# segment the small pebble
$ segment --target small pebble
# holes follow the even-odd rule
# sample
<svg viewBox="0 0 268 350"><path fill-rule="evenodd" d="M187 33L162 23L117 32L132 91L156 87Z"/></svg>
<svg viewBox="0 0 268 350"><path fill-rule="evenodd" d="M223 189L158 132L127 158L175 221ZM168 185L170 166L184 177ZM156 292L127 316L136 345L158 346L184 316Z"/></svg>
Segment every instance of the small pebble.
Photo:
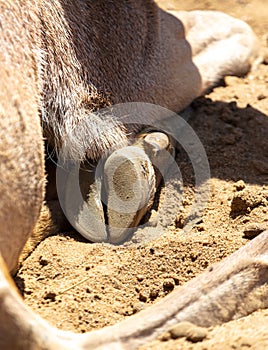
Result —
<svg viewBox="0 0 268 350"><path fill-rule="evenodd" d="M176 324L169 329L169 332L172 338L175 339L181 338L183 337L187 337L189 331L193 326L193 324L189 322L181 322Z"/></svg>
<svg viewBox="0 0 268 350"><path fill-rule="evenodd" d="M207 337L208 333L207 329L199 327L193 328L186 338L187 340L193 342L191 343L196 343L201 341Z"/></svg>
<svg viewBox="0 0 268 350"><path fill-rule="evenodd" d="M44 295L44 299L47 300L51 300L53 303L56 299L57 294L53 292L48 292Z"/></svg>
<svg viewBox="0 0 268 350"><path fill-rule="evenodd" d="M150 248L150 253L153 255L155 253L155 249L154 248Z"/></svg>
<svg viewBox="0 0 268 350"><path fill-rule="evenodd" d="M141 291L139 294L139 300L142 302L146 302L148 298L146 294L145 296L145 293Z"/></svg>
<svg viewBox="0 0 268 350"><path fill-rule="evenodd" d="M238 213L242 214L249 213L254 208L264 203L264 197L262 193L257 193L251 190L244 189L243 191L235 192L231 204L231 215L238 214Z"/></svg>
<svg viewBox="0 0 268 350"><path fill-rule="evenodd" d="M155 288L152 288L150 291L149 295L150 299L154 300L155 299L157 298L159 294L159 290Z"/></svg>
<svg viewBox="0 0 268 350"><path fill-rule="evenodd" d="M254 238L255 237L267 229L266 225L264 224L254 223L250 223L252 224L248 224L244 230L244 237L250 239Z"/></svg>
<svg viewBox="0 0 268 350"><path fill-rule="evenodd" d="M24 289L24 294L26 295L30 295L34 292L30 289L26 289L28 288Z"/></svg>
<svg viewBox="0 0 268 350"><path fill-rule="evenodd" d="M138 275L137 276L137 280L140 282L144 280L144 276L140 274Z"/></svg>
<svg viewBox="0 0 268 350"><path fill-rule="evenodd" d="M197 225L197 230L200 232L205 231L205 225L203 224L199 224L201 225Z"/></svg>
<svg viewBox="0 0 268 350"><path fill-rule="evenodd" d="M181 229L184 227L185 223L185 218L184 214L181 213L177 215L175 219L175 227Z"/></svg>
<svg viewBox="0 0 268 350"><path fill-rule="evenodd" d="M165 291L169 291L173 290L175 286L175 282L173 278L166 278L163 283L163 288Z"/></svg>
<svg viewBox="0 0 268 350"><path fill-rule="evenodd" d="M177 339L183 337L184 337L188 340L194 343L201 341L206 338L208 334L208 330L205 328L196 326L193 324L189 322L180 322L169 329L170 334L172 339Z"/></svg>
<svg viewBox="0 0 268 350"><path fill-rule="evenodd" d="M246 186L244 181L242 180L237 181L235 184L234 182L234 187L236 191L240 191L244 189L245 189Z"/></svg>
<svg viewBox="0 0 268 350"><path fill-rule="evenodd" d="M47 261L49 260L42 258L44 257L40 257L39 260L40 265L43 266L47 266L49 262Z"/></svg>
<svg viewBox="0 0 268 350"><path fill-rule="evenodd" d="M267 98L267 96L263 94L261 94L257 96L257 98L259 101Z"/></svg>

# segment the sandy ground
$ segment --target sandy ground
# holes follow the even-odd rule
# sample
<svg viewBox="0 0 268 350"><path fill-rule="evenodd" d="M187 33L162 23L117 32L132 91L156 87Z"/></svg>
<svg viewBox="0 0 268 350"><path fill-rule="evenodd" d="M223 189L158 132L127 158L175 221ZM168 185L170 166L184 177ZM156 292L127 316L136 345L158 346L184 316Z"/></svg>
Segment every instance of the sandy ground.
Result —
<svg viewBox="0 0 268 350"><path fill-rule="evenodd" d="M97 244L90 244L73 231L48 238L42 242L26 261L18 273L16 281L28 305L52 324L62 329L77 332L84 332L110 325L124 319L156 302L174 289L188 281L214 263L229 255L248 241L244 233L251 224L268 227L268 144L267 140L268 128L268 60L259 65L256 70L244 78L227 77L221 86L217 87L209 94L193 102L190 123L201 140L207 153L211 171L210 196L202 217L186 235L180 227L191 206L194 195L193 176L190 164L183 152L179 152L177 157L184 180L184 189L181 206L176 200L176 196L170 196L169 205L172 209L169 215L169 227L165 227L160 216L158 229L161 233L158 239L126 248ZM268 349L268 310L262 310L242 319L209 329L206 339L195 344L183 339L178 340L156 341L143 347L144 349ZM165 8L186 10L195 9L212 9L221 10L247 21L255 30L263 47L267 47L268 35L268 2L264 0L213 0L187 1L159 1ZM175 180L171 185L173 192L177 185Z"/></svg>

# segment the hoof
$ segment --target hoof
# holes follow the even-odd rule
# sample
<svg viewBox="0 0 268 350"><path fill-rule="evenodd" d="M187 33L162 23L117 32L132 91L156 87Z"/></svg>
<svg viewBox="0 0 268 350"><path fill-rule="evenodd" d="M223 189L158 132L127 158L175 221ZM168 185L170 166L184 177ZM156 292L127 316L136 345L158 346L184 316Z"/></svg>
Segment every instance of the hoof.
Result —
<svg viewBox="0 0 268 350"><path fill-rule="evenodd" d="M170 154L173 150L169 137L165 134L161 132L152 132L138 135L136 141L133 145L125 147L115 151L108 157L103 166L98 166L96 172L94 166L87 166L79 170L79 180L82 196L82 200L74 200L72 182L73 184L75 174L70 173L67 178L64 209L67 217L75 229L88 240L95 242L107 242L115 244L119 244L129 239L142 218L150 208L152 206L157 188L159 186L164 171L170 161Z"/></svg>

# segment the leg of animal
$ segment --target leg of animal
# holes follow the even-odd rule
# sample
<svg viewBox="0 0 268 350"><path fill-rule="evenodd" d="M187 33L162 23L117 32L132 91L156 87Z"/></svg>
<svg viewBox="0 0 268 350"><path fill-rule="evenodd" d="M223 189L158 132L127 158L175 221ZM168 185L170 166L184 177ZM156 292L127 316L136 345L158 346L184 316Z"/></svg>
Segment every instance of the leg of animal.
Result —
<svg viewBox="0 0 268 350"><path fill-rule="evenodd" d="M228 74L245 74L258 55L258 41L249 26L243 22L219 12L209 11L176 12L166 13L150 3L136 4L143 25L136 28L138 34L146 33L150 36L151 44L149 48L148 59L145 65L138 65L133 61L138 59L138 53L141 49L141 44L137 38L137 42L131 42L125 29L126 22L121 23L122 30L119 44L126 50L116 57L117 65L112 64L113 57L108 62L104 56L104 49L112 52L116 50L113 46L118 34L111 24L109 41L103 38L104 43L90 38L95 51L87 51L84 42L88 42L93 27L97 32L104 15L96 21L99 14L91 2L88 2L86 16L82 14L78 5L73 10L77 16L72 19L73 26L69 27L70 15L65 6L58 3L53 7L43 7L43 16L47 18L45 32L51 35L44 39L47 57L52 67L43 67L44 74L41 81L45 94L49 96L55 95L54 99L45 100L43 105L44 113L43 118L45 133L51 144L62 144L61 138L65 135L64 141L69 140L71 154L80 159L87 152L91 158L99 156L105 151L105 147L126 142L125 130L119 120L107 119L105 128L103 122L96 114L94 118L88 116L90 103L99 103L98 108L105 104L135 100L156 103L177 111L184 107L194 98ZM44 206L40 220L32 233L30 242L25 248L22 258L27 256L42 238L65 228L64 217L58 223L51 221L51 210ZM92 222L87 223L82 212L79 217L72 220L73 226L91 241L107 240L105 232L97 237L84 230L80 223L84 221L84 226L92 227ZM86 32L82 31L81 35L84 41L76 44L69 40L67 45L64 36L70 30L70 36L75 28L80 32L79 24L87 19L92 27ZM87 55L88 62L81 68L94 84L86 85L74 68L71 75L66 74L64 67L78 67L82 64L78 61L83 55ZM53 36L60 37L67 47L68 54L59 51L59 57L66 57L63 63L54 54L57 43L52 40ZM78 132L69 135L67 128L77 123L82 117L89 119ZM107 215L110 226L119 227L122 223L110 211ZM117 20L118 13L123 8L111 3L110 12L116 11L117 15L107 14L112 22ZM109 72L108 77L113 76L113 84L102 73L103 68L95 66L100 60ZM109 90L111 101L103 99L98 91ZM62 75L66 86L57 86L61 83L57 79L51 80L50 76L57 76ZM127 221L134 224L136 215L134 207ZM122 77L123 65L128 61L128 76ZM149 23L143 21L143 16L148 12L153 14ZM61 27L55 25L51 17L58 18ZM103 15L107 9L107 5L103 9L100 1L99 6ZM84 144L84 151L77 150L77 145ZM64 110L64 119L55 111ZM135 55L129 58L129 45ZM102 211L96 204L94 213ZM115 178L109 178L106 183L113 183ZM130 21L136 12L129 13ZM95 232L101 231L99 226L95 226ZM87 104L83 107L85 97L87 95ZM152 116L147 122L153 124ZM92 207L94 207L94 196L92 196ZM65 99L73 102L64 104ZM109 196L110 202L114 200L113 196ZM77 17L83 19L77 23ZM98 127L98 123L102 123L102 128ZM126 238L122 232L122 240ZM62 50L60 45L56 50ZM133 26L137 25L136 18ZM60 90L62 94L57 98ZM59 72L60 66L64 69ZM155 192L149 188L148 197L150 191ZM140 81L135 84L135 79ZM73 90L68 89L73 85ZM132 169L128 169L129 175Z"/></svg>
<svg viewBox="0 0 268 350"><path fill-rule="evenodd" d="M226 75L245 75L251 67L258 63L260 59L259 45L258 40L248 25L242 21L231 17L223 13L215 11L193 11L189 12L181 11L170 11L171 14L177 18L183 23L187 40L190 44L192 52L193 61L197 68L202 79L202 91L210 88Z"/></svg>
<svg viewBox="0 0 268 350"><path fill-rule="evenodd" d="M259 289L263 293L267 293L267 233L262 235L232 258L215 269L215 273L207 273L181 291L181 295L173 294L156 307L126 323L85 336L74 335L56 330L28 310L16 293L7 273L15 268L21 251L38 217L43 199L44 182L43 143L39 116L42 116L44 134L52 147L68 146L66 155L76 159L88 157L95 160L122 141L126 143L129 130L114 116L103 120L97 114L91 115L92 111L116 102L143 101L156 103L174 110L179 110L187 105L207 87L210 78L213 82L223 74L238 73L232 68L223 70L217 64L212 78L205 76L204 59L192 60L191 47L185 36L185 29L181 21L159 9L153 1L61 1L0 1L0 180L1 206L0 221L1 225L0 250L2 256L0 266L0 348L8 350L22 349L51 349L134 348L150 338L144 335L154 336L177 320L192 319L191 314L177 300L181 298L184 306L195 305L194 313L199 312L207 319L205 311L224 299L224 307L231 311L223 318L221 308L210 324L229 320L237 311L236 304L253 290ZM242 63L246 68L255 51L254 36L248 28L241 26L240 38L248 37L249 51ZM242 314L250 312L259 307L264 307L267 299L260 293L254 293L255 302L249 304ZM81 133L71 133L76 125L87 116L88 123ZM228 285L228 278L237 284L232 300L221 297L232 294L232 283ZM212 293L204 307L204 294L209 296L208 291L214 291L219 288L220 293ZM211 278L211 284L206 285L207 277ZM226 27L230 24L230 19L226 19ZM190 34L192 25L188 22Z"/></svg>
<svg viewBox="0 0 268 350"><path fill-rule="evenodd" d="M45 53L41 62L42 114L44 133L51 146L63 150L64 158L82 159L87 155L90 159L96 161L110 149L114 149L121 145L125 146L129 139L137 132L128 126L118 117L90 112L110 104L135 101L154 103L178 111L185 107L196 97L212 86L226 74L241 74L248 71L257 54L257 40L250 27L243 22L217 12L178 12L171 14L159 9L153 1L137 1L131 7L123 3L99 1L100 2L86 1L73 7L69 2L56 1L53 6L40 6L43 19L42 24L42 47ZM117 224L112 212L108 212L104 215L100 206L100 195L91 195L93 213L100 213L100 222L104 216L109 223ZM102 232L98 237L89 233L84 234L92 241L107 241L107 232ZM83 234L81 224L84 216L79 212L80 218L75 217L71 220L74 227ZM163 115L147 114L147 120L140 120L152 126ZM136 214L133 207L128 222L133 223ZM114 178L106 178L107 187L114 182ZM106 20L109 20L109 32L105 31ZM108 195L110 203L115 202L116 198ZM95 232L101 231L98 224L99 220L94 228ZM130 174L135 165L127 170ZM150 198L151 188L146 196ZM117 237L111 237L111 241L115 241ZM82 127L77 125L83 120ZM124 240L126 236L118 235ZM92 223L84 226L92 227Z"/></svg>
<svg viewBox="0 0 268 350"><path fill-rule="evenodd" d="M33 57L33 53L30 42L35 40L26 31L21 21L18 22L14 12L7 22L0 20L1 33L0 38L0 126L0 209L0 221L1 225L0 244L0 252L10 271L15 269L23 247L38 218L43 198L45 181L44 170L42 130L40 124L38 109L36 74ZM1 16L7 9L9 5L0 3ZM9 38L11 32L13 36Z"/></svg>

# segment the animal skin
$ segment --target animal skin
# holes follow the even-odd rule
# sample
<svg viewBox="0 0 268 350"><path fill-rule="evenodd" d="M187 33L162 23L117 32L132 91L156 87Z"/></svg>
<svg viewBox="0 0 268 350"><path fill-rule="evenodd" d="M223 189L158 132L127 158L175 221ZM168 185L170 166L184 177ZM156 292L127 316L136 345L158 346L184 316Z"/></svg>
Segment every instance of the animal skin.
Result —
<svg viewBox="0 0 268 350"><path fill-rule="evenodd" d="M120 145L126 145L137 130L125 125L115 117L106 119L104 124L97 110L118 103L135 101L154 103L178 112L225 75L246 73L258 56L258 42L250 27L243 22L218 12L175 12L171 14L162 10L151 0L106 1L76 0L55 1L11 0L0 1L0 213L1 234L0 239L1 264L0 275L0 348L5 350L28 349L133 349L153 338L178 321L187 320L208 325L224 322L267 306L267 281L268 277L267 244L268 232L264 233L211 272L207 272L183 287L147 311L139 314L128 321L106 329L80 336L54 329L24 305L9 274L15 271L22 250L32 231L36 232L33 240L27 243L28 251L34 248L37 241L55 229L50 217L57 217L58 204L50 204L50 214L43 206L40 224L38 220L45 196L45 190L53 186L53 182L46 184L45 165L46 148L58 152L63 147L67 149L65 157L75 160L88 158L95 162L108 150ZM72 133L76 125L86 117L88 121L82 133ZM249 306L241 311L238 306L245 297ZM62 227L61 218L55 225ZM222 316L223 308L229 311ZM213 316L205 310L213 310Z"/></svg>

